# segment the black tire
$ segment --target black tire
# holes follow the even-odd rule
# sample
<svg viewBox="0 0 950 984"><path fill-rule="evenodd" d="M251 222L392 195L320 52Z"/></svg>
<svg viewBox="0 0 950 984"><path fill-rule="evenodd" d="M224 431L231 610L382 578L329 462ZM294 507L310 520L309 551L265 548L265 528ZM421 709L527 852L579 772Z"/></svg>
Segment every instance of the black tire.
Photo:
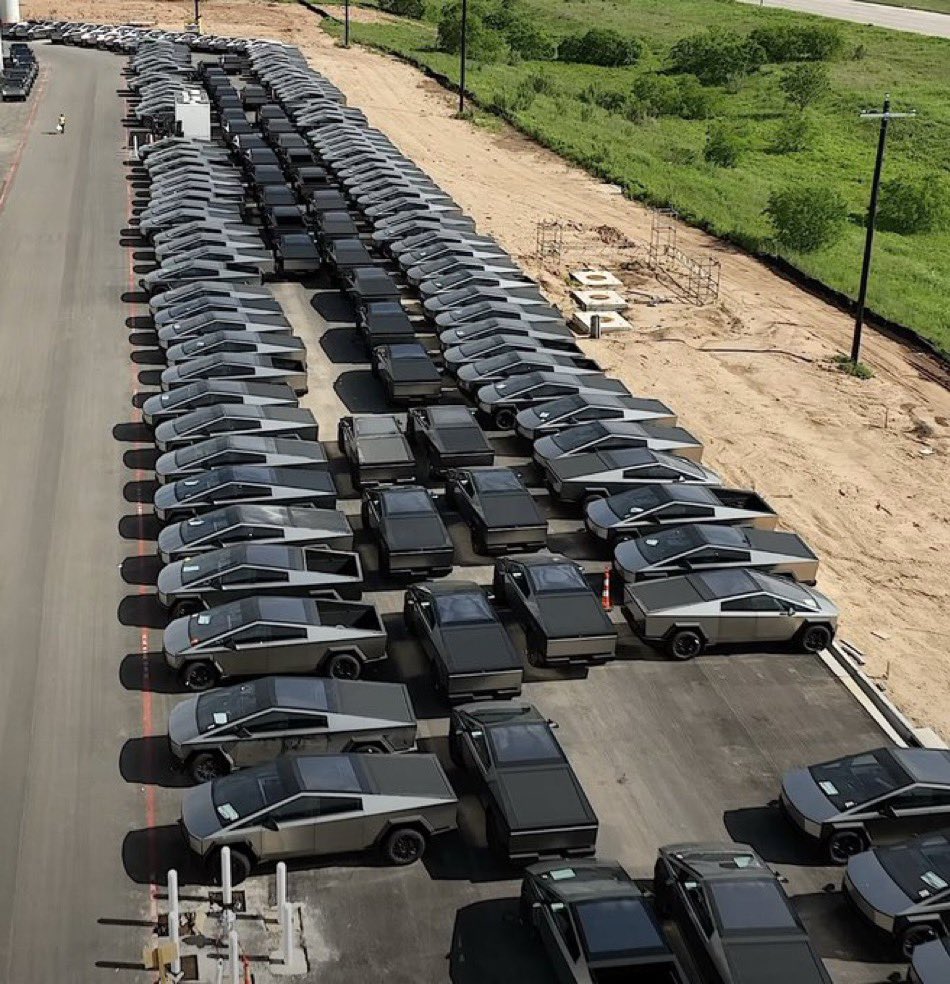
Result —
<svg viewBox="0 0 950 984"><path fill-rule="evenodd" d="M199 602L182 600L177 602L171 606L170 613L172 619L177 619L190 616L201 610L202 608Z"/></svg>
<svg viewBox="0 0 950 984"><path fill-rule="evenodd" d="M410 605L408 599L408 592L404 598L403 615L404 621L409 631L414 634L416 630L415 628L413 612L413 606Z"/></svg>
<svg viewBox="0 0 950 984"><path fill-rule="evenodd" d="M586 514L588 506L594 502L604 499L605 497L603 493L591 493L584 495L581 501L581 510Z"/></svg>
<svg viewBox="0 0 950 984"><path fill-rule="evenodd" d="M415 828L404 827L394 829L387 834L382 844L382 853L385 860L396 866L405 866L413 863L418 860L424 855L427 845L427 839L425 835Z"/></svg>
<svg viewBox="0 0 950 984"><path fill-rule="evenodd" d="M214 664L207 660L200 660L184 664L179 674L181 682L191 692L202 692L211 689L217 685L220 675Z"/></svg>
<svg viewBox="0 0 950 984"><path fill-rule="evenodd" d="M545 666L544 651L544 640L534 631L528 633L527 637L525 640L526 650L525 655L528 661L531 666Z"/></svg>
<svg viewBox="0 0 950 984"><path fill-rule="evenodd" d="M493 416L493 422L495 429L505 431L510 431L514 430L516 421L516 412L512 409L503 407L495 412Z"/></svg>
<svg viewBox="0 0 950 984"><path fill-rule="evenodd" d="M343 680L358 680L362 671L362 664L357 656L349 652L340 652L332 655L327 659L324 667L325 675L334 679Z"/></svg>
<svg viewBox="0 0 950 984"><path fill-rule="evenodd" d="M456 731L450 728L448 739L448 749L451 762L460 769L464 769L465 767L460 740Z"/></svg>
<svg viewBox="0 0 950 984"><path fill-rule="evenodd" d="M807 653L817 653L827 648L833 638L833 634L828 626L821 624L813 624L804 626L801 632L800 639L801 646Z"/></svg>
<svg viewBox="0 0 950 984"><path fill-rule="evenodd" d="M472 548L475 553L483 555L487 555L489 552L485 540L485 536L483 532L478 530L472 530L471 537Z"/></svg>
<svg viewBox="0 0 950 984"><path fill-rule="evenodd" d="M486 814L486 840L489 851L497 857L504 858L508 857L505 849L498 821L494 813L490 812Z"/></svg>
<svg viewBox="0 0 950 984"><path fill-rule="evenodd" d="M230 863L232 884L236 885L245 881L252 871L254 862L251 856L242 848L230 846ZM219 885L221 881L221 856L220 851L216 851L210 856L208 864L208 873L212 884Z"/></svg>
<svg viewBox="0 0 950 984"><path fill-rule="evenodd" d="M837 865L845 865L850 858L868 848L868 840L866 835L862 830L837 830L825 839L824 843L825 851L831 863Z"/></svg>
<svg viewBox="0 0 950 984"><path fill-rule="evenodd" d="M503 578L497 575L493 575L492 588L492 592L495 602L500 605L505 605L506 601L506 592Z"/></svg>
<svg viewBox="0 0 950 984"><path fill-rule="evenodd" d="M196 753L189 759L188 768L193 779L199 783L207 782L219 777L229 774L231 770L230 765L225 757L216 751L205 751Z"/></svg>
<svg viewBox="0 0 950 984"><path fill-rule="evenodd" d="M369 518L368 501L364 498L361 502L360 511L361 523L364 531L370 531L371 529Z"/></svg>
<svg viewBox="0 0 950 984"><path fill-rule="evenodd" d="M931 924L916 924L907 928L900 934L899 941L901 953L905 959L910 959L915 948L937 938L939 934L935 926Z"/></svg>
<svg viewBox="0 0 950 984"><path fill-rule="evenodd" d="M672 918L672 901L663 864L658 860L654 869L653 889L654 895L654 908L658 916L662 919Z"/></svg>
<svg viewBox="0 0 950 984"><path fill-rule="evenodd" d="M352 751L358 754L385 754L387 750L377 743L366 743L352 747Z"/></svg>
<svg viewBox="0 0 950 984"><path fill-rule="evenodd" d="M669 655L674 659L682 661L688 660L700 655L705 647L705 642L700 633L692 629L681 629L676 631L667 639L666 648Z"/></svg>

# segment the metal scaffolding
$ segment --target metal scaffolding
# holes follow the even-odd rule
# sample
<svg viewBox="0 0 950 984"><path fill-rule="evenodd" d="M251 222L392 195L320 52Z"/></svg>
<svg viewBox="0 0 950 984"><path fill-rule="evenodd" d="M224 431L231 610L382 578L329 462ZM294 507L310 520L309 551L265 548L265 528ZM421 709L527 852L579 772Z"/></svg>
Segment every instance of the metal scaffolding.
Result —
<svg viewBox="0 0 950 984"><path fill-rule="evenodd" d="M691 304L700 305L714 303L719 295L721 268L718 260L711 257L699 260L690 255L680 248L677 241L678 215L674 209L653 209L651 217L651 232L649 248L649 266L659 278L664 277L672 282Z"/></svg>

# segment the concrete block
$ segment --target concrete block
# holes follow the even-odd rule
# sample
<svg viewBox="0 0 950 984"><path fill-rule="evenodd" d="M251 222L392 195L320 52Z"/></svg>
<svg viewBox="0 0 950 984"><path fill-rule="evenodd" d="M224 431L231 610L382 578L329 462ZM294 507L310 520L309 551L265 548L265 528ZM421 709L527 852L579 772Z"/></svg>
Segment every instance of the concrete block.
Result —
<svg viewBox="0 0 950 984"><path fill-rule="evenodd" d="M621 281L613 274L608 271L602 270L582 270L578 271L572 271L570 275L572 279L583 287L595 289L617 287L621 286Z"/></svg>
<svg viewBox="0 0 950 984"><path fill-rule="evenodd" d="M627 300L618 291L607 289L588 289L584 290L571 290L571 296L584 311L617 311L624 310L628 305Z"/></svg>
<svg viewBox="0 0 950 984"><path fill-rule="evenodd" d="M573 327L586 334L590 334L591 319L598 315L601 320L601 329L603 333L615 331L629 330L634 326L617 312L609 311L602 312L590 311L578 311L573 314L571 321Z"/></svg>

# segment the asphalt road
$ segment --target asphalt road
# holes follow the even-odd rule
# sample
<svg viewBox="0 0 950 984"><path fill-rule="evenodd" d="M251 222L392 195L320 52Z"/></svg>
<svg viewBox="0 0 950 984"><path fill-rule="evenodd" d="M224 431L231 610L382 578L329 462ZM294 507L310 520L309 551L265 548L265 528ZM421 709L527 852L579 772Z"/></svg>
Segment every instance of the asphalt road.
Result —
<svg viewBox="0 0 950 984"><path fill-rule="evenodd" d="M745 3L775 7L902 31L946 38L950 38L950 15L929 11L890 6L858 0L741 0Z"/></svg>
<svg viewBox="0 0 950 984"><path fill-rule="evenodd" d="M144 309L129 283L148 264L148 253L123 229L134 187L123 161L118 57L95 52L38 46L39 57L50 69L49 86L0 217L0 532L8 560L0 577L0 636L8 683L0 697L0 983L25 984L143 979L138 963L150 933L150 888L173 865L191 885L194 871L174 828L182 779L167 770L161 735L178 687L157 656L163 619L154 599L151 450L131 404L132 392L153 386L160 367ZM650 874L657 845L679 839L749 839L789 877L789 890L840 984L879 983L893 968L841 901L821 888L841 876L817 865L769 806L782 769L883 743L882 733L817 659L791 654L716 656L674 666L640 646L623 660L583 675L529 670L524 694L560 724L559 735L601 820L600 853L622 859L637 878ZM543 958L512 916L519 875L488 856L480 807L465 777L449 771L461 794L461 828L411 869L386 869L363 857L303 866L291 875L292 898L303 901L312 980L332 984L385 980L389 984L530 984L551 979ZM276 290L311 354L311 398L330 443L338 413L382 411L385 402L352 341L351 315L335 292L283 286ZM359 527L357 503L341 470L341 507L352 517L375 601L385 615L391 641L386 677L408 683L420 720L421 744L447 759L445 709L432 693L424 657L401 623L402 590L379 579L374 548ZM601 563L570 517L553 509L552 544L597 569ZM490 561L473 553L463 524L447 512L462 576L486 582ZM513 463L525 452L509 438L494 436L497 450ZM65 138L49 134L61 109L71 120ZM270 887L266 871L252 888Z"/></svg>
<svg viewBox="0 0 950 984"><path fill-rule="evenodd" d="M115 615L126 588L118 570L130 547L116 532L122 515L134 510L122 497L127 474L112 428L130 419L131 372L121 296L128 282L128 257L118 244L127 209L117 86L121 61L111 56L42 45L35 48L50 77L0 216L0 531L5 560L0 578L0 634L4 683L0 692L0 974L3 984L46 984L102 978L95 961L139 962L144 932L102 922L111 919L136 920L147 907L147 892L126 879L120 849L125 831L145 817L143 790L122 780L117 764L125 737L142 732L142 700L119 685L121 657L140 650L140 630L121 626ZM52 134L60 110L70 119L66 136Z"/></svg>

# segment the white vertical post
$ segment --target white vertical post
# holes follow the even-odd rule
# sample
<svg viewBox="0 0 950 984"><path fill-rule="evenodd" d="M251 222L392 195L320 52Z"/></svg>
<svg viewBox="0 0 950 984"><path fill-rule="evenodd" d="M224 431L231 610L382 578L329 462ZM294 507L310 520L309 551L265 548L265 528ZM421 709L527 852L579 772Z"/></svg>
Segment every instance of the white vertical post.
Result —
<svg viewBox="0 0 950 984"><path fill-rule="evenodd" d="M276 865L276 902L279 913L282 913L284 905L287 901L287 868L286 863L281 861Z"/></svg>
<svg viewBox="0 0 950 984"><path fill-rule="evenodd" d="M240 984L240 967L238 941L238 936L237 931L232 929L229 933L228 938L228 950L230 977L232 984Z"/></svg>
<svg viewBox="0 0 950 984"><path fill-rule="evenodd" d="M292 905L285 901L280 911L280 915L282 934L282 960L285 966L290 966L292 959L294 946L293 931L293 912Z"/></svg>
<svg viewBox="0 0 950 984"><path fill-rule="evenodd" d="M167 874L168 900L170 911L179 911L179 891L178 875L176 869L170 869Z"/></svg>
<svg viewBox="0 0 950 984"><path fill-rule="evenodd" d="M172 956L170 965L172 974L177 976L181 974L182 970L181 965L180 942L180 915L177 905L175 909L170 910L168 918L169 938L173 948Z"/></svg>
<svg viewBox="0 0 950 984"><path fill-rule="evenodd" d="M225 908L229 908L232 903L232 885L231 862L231 852L229 846L224 846L221 851L221 869L222 901Z"/></svg>

